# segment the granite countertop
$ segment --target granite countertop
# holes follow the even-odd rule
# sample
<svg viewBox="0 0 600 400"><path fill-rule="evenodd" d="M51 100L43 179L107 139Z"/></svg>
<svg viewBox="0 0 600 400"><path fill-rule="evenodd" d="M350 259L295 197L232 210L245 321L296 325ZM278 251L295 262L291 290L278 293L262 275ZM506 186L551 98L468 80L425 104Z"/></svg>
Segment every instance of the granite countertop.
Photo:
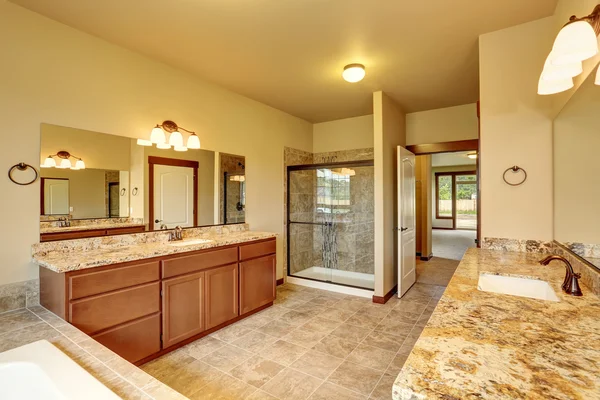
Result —
<svg viewBox="0 0 600 400"><path fill-rule="evenodd" d="M34 254L32 260L39 265L58 273L126 262L200 250L277 237L275 233L246 231L225 234L206 234L196 237L185 237L183 242L199 239L211 240L211 242L184 246L173 246L182 242L170 242L148 243L125 246L118 246L88 250L84 252L57 250Z"/></svg>
<svg viewBox="0 0 600 400"><path fill-rule="evenodd" d="M493 398L526 399L600 399L600 299L582 284L583 297L575 297L564 294L560 288L566 272L563 263L553 262L547 267L537 264L543 256L539 254L507 252L477 249L468 249L432 316L415 345L393 387L393 399L470 399ZM551 285L560 301L553 302L486 292L477 290L479 273L487 273L544 280Z"/></svg>
<svg viewBox="0 0 600 400"><path fill-rule="evenodd" d="M135 227L142 227L146 226L143 224L132 222L123 222L121 223L92 224L90 225L76 225L68 227L59 227L55 226L51 227L40 228L40 234L55 233L70 232L91 230L114 229L118 228Z"/></svg>

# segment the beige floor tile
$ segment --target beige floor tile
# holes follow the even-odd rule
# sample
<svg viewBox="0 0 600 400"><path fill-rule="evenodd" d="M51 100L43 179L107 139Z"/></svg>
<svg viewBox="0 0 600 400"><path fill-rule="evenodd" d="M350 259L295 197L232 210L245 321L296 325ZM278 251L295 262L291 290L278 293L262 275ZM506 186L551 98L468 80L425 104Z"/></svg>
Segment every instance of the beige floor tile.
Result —
<svg viewBox="0 0 600 400"><path fill-rule="evenodd" d="M285 297L287 298L277 298L274 302L274 304L283 307L290 309L292 309L301 305L302 304L306 303L306 301L300 300L295 299L290 297Z"/></svg>
<svg viewBox="0 0 600 400"><path fill-rule="evenodd" d="M400 300L394 308L396 310L404 312L407 312L419 314L423 313L427 307L427 304L420 303L407 300Z"/></svg>
<svg viewBox="0 0 600 400"><path fill-rule="evenodd" d="M395 310L391 311L387 318L400 322L407 324L413 325L419 320L420 316L420 314L401 311L395 309Z"/></svg>
<svg viewBox="0 0 600 400"><path fill-rule="evenodd" d="M383 317L377 315L373 315L365 313L357 313L350 317L345 323L365 328L372 329L376 327L383 319Z"/></svg>
<svg viewBox="0 0 600 400"><path fill-rule="evenodd" d="M343 359L331 356L331 355L319 352L314 350L310 350L293 363L290 367L291 368L321 379L327 378L343 361Z"/></svg>
<svg viewBox="0 0 600 400"><path fill-rule="evenodd" d="M303 355L307 350L306 348L299 346L283 340L280 340L262 350L260 356L275 361L283 365L287 366L291 364Z"/></svg>
<svg viewBox="0 0 600 400"><path fill-rule="evenodd" d="M258 356L254 356L239 366L230 371L231 375L249 384L259 388L279 373L285 367L273 361Z"/></svg>
<svg viewBox="0 0 600 400"><path fill-rule="evenodd" d="M394 352L394 353L398 351L402 345L407 335L393 335L382 332L374 331L367 336L362 343L372 346L380 348L386 350Z"/></svg>
<svg viewBox="0 0 600 400"><path fill-rule="evenodd" d="M375 329L375 331L382 332L394 335L401 336L408 336L413 328L413 324L407 324L397 320L397 319L390 317L386 317Z"/></svg>
<svg viewBox="0 0 600 400"><path fill-rule="evenodd" d="M408 354L402 354L404 355L397 354L394 358L392 362L386 371L386 373L391 375L396 376L400 373L405 362L408 357Z"/></svg>
<svg viewBox="0 0 600 400"><path fill-rule="evenodd" d="M234 324L222 329L215 332L210 335L212 337L219 340L230 343L238 339L251 332L251 329L240 325Z"/></svg>
<svg viewBox="0 0 600 400"><path fill-rule="evenodd" d="M348 361L377 370L385 371L394 358L396 353L375 347L374 347L361 343L353 351L348 357L347 360Z"/></svg>
<svg viewBox="0 0 600 400"><path fill-rule="evenodd" d="M264 315L259 313L246 318L240 321L235 324L245 327L245 328L256 329L266 324L272 320L268 315Z"/></svg>
<svg viewBox="0 0 600 400"><path fill-rule="evenodd" d="M402 300L410 301L420 303L427 305L432 297L417 292L413 292L409 290L402 298Z"/></svg>
<svg viewBox="0 0 600 400"><path fill-rule="evenodd" d="M356 313L376 316L382 318L386 317L393 308L394 307L382 305L375 303L368 303L359 309Z"/></svg>
<svg viewBox="0 0 600 400"><path fill-rule="evenodd" d="M125 360L120 357L116 357L105 362L107 366L128 381L141 388L155 381L153 377L141 369L132 364Z"/></svg>
<svg viewBox="0 0 600 400"><path fill-rule="evenodd" d="M295 308L294 307L294 311L300 312L308 315L312 317L314 317L322 312L326 309L326 307L317 305L313 303L309 302L307 302Z"/></svg>
<svg viewBox="0 0 600 400"><path fill-rule="evenodd" d="M278 400L277 398L266 392L260 389L257 389L256 391L247 398L247 400Z"/></svg>
<svg viewBox="0 0 600 400"><path fill-rule="evenodd" d="M85 350L90 354L99 360L106 363L109 360L117 356L116 354L96 341L90 338L77 344Z"/></svg>
<svg viewBox="0 0 600 400"><path fill-rule="evenodd" d="M291 369L286 369L262 387L263 390L281 399L292 400L303 400L308 398L323 382L322 380L316 378Z"/></svg>
<svg viewBox="0 0 600 400"><path fill-rule="evenodd" d="M168 386L156 380L142 389L151 396L155 400L189 400L188 398L182 395Z"/></svg>
<svg viewBox="0 0 600 400"><path fill-rule="evenodd" d="M286 313L290 311L288 308L281 307L281 306L274 305L256 314L258 315L272 319L275 319Z"/></svg>
<svg viewBox="0 0 600 400"><path fill-rule="evenodd" d="M360 393L368 396L378 383L380 378L383 374L383 372L378 371L349 362L345 360L333 373L328 379L328 381L343 387Z"/></svg>
<svg viewBox="0 0 600 400"><path fill-rule="evenodd" d="M12 331L0 335L0 352L8 350L43 339L49 340L60 336L60 333L44 322L40 321L38 322L40 323L31 325Z"/></svg>
<svg viewBox="0 0 600 400"><path fill-rule="evenodd" d="M251 353L231 345L226 345L202 358L201 361L202 361L222 371L227 372L239 365L254 355Z"/></svg>
<svg viewBox="0 0 600 400"><path fill-rule="evenodd" d="M31 325L41 323L40 319L33 313L25 309L18 311L4 314L0 314L0 334L6 333L12 331L24 328Z"/></svg>
<svg viewBox="0 0 600 400"><path fill-rule="evenodd" d="M116 376L115 378L107 382L103 382L104 385L123 400L152 400L152 398L143 392L120 377Z"/></svg>
<svg viewBox="0 0 600 400"><path fill-rule="evenodd" d="M364 307L365 303L363 302L358 301L354 301L350 299L344 299L335 304L334 309L342 310L353 313L359 310Z"/></svg>
<svg viewBox="0 0 600 400"><path fill-rule="evenodd" d="M278 338L256 331L254 331L231 343L233 345L240 348L253 353L259 353L266 347L270 345L275 342Z"/></svg>
<svg viewBox="0 0 600 400"><path fill-rule="evenodd" d="M287 341L306 348L311 348L327 335L327 333L305 328L300 327L282 338Z"/></svg>
<svg viewBox="0 0 600 400"><path fill-rule="evenodd" d="M187 354L181 349L179 349L147 363L141 366L144 371L155 378L161 381L168 375L176 373L178 369L186 367L184 365L191 363L197 359Z"/></svg>
<svg viewBox="0 0 600 400"><path fill-rule="evenodd" d="M334 356L340 358L345 358L357 347L358 343L353 341L352 341L332 335L328 335L313 347L314 350Z"/></svg>
<svg viewBox="0 0 600 400"><path fill-rule="evenodd" d="M278 318L278 319L296 327L301 325L309 321L314 317L310 315L305 313L303 313L298 311L292 310Z"/></svg>
<svg viewBox="0 0 600 400"><path fill-rule="evenodd" d="M341 322L319 317L315 317L315 318L300 327L300 328L304 329L317 331L329 334L339 326L341 325Z"/></svg>
<svg viewBox="0 0 600 400"><path fill-rule="evenodd" d="M366 400L368 396L365 396L334 384L330 382L324 382L311 396L308 400Z"/></svg>
<svg viewBox="0 0 600 400"><path fill-rule="evenodd" d="M295 326L283 321L279 320L274 320L257 329L257 331L279 338L280 338L288 334L294 330Z"/></svg>
<svg viewBox="0 0 600 400"><path fill-rule="evenodd" d="M344 322L352 316L356 311L348 311L343 309L337 308L338 306L334 308L329 308L324 310L319 316L320 317L332 320L338 322Z"/></svg>
<svg viewBox="0 0 600 400"><path fill-rule="evenodd" d="M182 351L191 356L197 359L201 359L212 352L224 346L226 343L211 336L207 336L197 340L181 348Z"/></svg>
<svg viewBox="0 0 600 400"><path fill-rule="evenodd" d="M198 391L190 396L190 400L221 400L246 399L257 390L256 387L250 385L235 378L228 375L222 375L208 383Z"/></svg>
<svg viewBox="0 0 600 400"><path fill-rule="evenodd" d="M372 329L351 325L347 323L344 323L334 330L331 334L335 336L350 340L357 342L361 341L370 333Z"/></svg>
<svg viewBox="0 0 600 400"><path fill-rule="evenodd" d="M370 399L375 400L390 400L392 397L392 388L396 378L396 375L384 374L378 384L374 390L371 394Z"/></svg>
<svg viewBox="0 0 600 400"><path fill-rule="evenodd" d="M334 307L341 300L333 298L324 296L320 296L310 301L308 304L316 306L329 307Z"/></svg>
<svg viewBox="0 0 600 400"><path fill-rule="evenodd" d="M425 327L427 324L430 318L430 316L428 315L421 315L421 316L415 324L417 326L421 327Z"/></svg>
<svg viewBox="0 0 600 400"><path fill-rule="evenodd" d="M178 368L168 375L159 379L159 380L185 396L189 397L212 381L225 374L224 373L198 360L196 360L180 368Z"/></svg>

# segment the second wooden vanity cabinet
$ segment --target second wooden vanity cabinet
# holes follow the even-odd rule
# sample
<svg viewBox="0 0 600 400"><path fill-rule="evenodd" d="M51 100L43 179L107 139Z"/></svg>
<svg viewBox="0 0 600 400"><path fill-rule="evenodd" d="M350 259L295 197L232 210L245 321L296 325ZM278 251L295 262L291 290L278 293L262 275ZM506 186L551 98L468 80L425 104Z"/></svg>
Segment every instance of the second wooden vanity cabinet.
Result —
<svg viewBox="0 0 600 400"><path fill-rule="evenodd" d="M99 342L131 362L140 364L223 327L273 303L276 292L276 247L274 238L255 242L179 254L58 274L40 266L40 301L42 305L69 322Z"/></svg>

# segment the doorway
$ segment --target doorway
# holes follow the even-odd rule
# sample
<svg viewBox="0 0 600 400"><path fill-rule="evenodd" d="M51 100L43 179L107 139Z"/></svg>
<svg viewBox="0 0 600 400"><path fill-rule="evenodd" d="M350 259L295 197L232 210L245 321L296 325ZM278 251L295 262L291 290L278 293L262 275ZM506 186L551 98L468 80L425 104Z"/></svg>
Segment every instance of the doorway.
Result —
<svg viewBox="0 0 600 400"><path fill-rule="evenodd" d="M180 226L184 228L197 226L198 182L197 178L199 163L195 161L184 160L149 156L148 160L149 164L149 210L150 230L159 230L170 229Z"/></svg>

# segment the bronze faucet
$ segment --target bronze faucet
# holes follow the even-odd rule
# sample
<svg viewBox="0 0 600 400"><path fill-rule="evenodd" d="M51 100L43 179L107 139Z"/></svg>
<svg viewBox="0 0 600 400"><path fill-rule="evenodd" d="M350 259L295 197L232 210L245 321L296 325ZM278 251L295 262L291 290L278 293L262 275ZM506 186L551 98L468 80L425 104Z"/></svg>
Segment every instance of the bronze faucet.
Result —
<svg viewBox="0 0 600 400"><path fill-rule="evenodd" d="M173 230L169 232L169 241L179 241L183 239L182 234L182 227L180 226L175 226L177 227Z"/></svg>
<svg viewBox="0 0 600 400"><path fill-rule="evenodd" d="M550 262L554 260L561 261L565 264L566 268L566 275L562 287L563 291L568 294L574 296L581 296L583 295L577 280L581 278L581 274L575 273L572 266L568 260L561 256L555 255L551 255L539 261L540 264L547 266Z"/></svg>

